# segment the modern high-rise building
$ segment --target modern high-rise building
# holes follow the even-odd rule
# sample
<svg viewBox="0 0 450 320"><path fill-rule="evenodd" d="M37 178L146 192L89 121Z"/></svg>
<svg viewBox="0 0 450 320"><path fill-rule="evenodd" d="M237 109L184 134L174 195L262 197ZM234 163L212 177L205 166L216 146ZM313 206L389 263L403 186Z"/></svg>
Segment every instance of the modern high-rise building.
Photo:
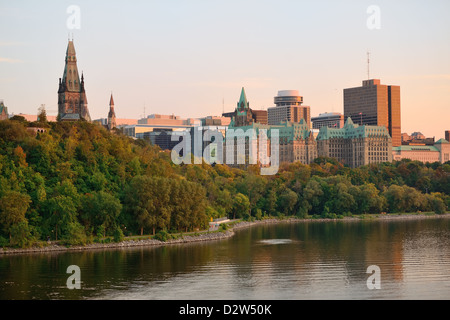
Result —
<svg viewBox="0 0 450 320"><path fill-rule="evenodd" d="M450 142L450 130L446 130L448 131L445 131L445 140L446 140Z"/></svg>
<svg viewBox="0 0 450 320"><path fill-rule="evenodd" d="M304 119L309 127L311 127L310 107L302 105L303 101L303 97L299 95L299 90L283 90L278 92L278 95L274 99L275 107L268 108L268 125L277 125L284 121L299 123L300 119Z"/></svg>
<svg viewBox="0 0 450 320"><path fill-rule="evenodd" d="M349 117L356 123L360 125L383 126L387 128L392 138L392 146L401 146L401 124L400 101L400 87L392 85L382 85L379 79L371 79L369 80L364 80L361 87L357 87L344 89L344 118L347 119Z"/></svg>
<svg viewBox="0 0 450 320"><path fill-rule="evenodd" d="M91 121L88 106L84 84L84 77L82 73L81 78L81 82L77 66L77 59L73 41L69 41L66 53L65 64L63 78L59 79L58 102L58 117L59 121L74 121L82 119L87 121Z"/></svg>
<svg viewBox="0 0 450 320"><path fill-rule="evenodd" d="M319 129L324 126L326 126L332 128L342 128L344 125L344 115L340 113L332 112L330 113L325 113L319 114L319 116L311 118L312 126L313 129Z"/></svg>

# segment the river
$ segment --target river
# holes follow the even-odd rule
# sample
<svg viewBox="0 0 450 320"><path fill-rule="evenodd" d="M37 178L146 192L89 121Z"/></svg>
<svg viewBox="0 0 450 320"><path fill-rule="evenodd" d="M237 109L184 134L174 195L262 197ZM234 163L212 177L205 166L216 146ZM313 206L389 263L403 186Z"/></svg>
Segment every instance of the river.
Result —
<svg viewBox="0 0 450 320"><path fill-rule="evenodd" d="M0 256L0 299L131 299L135 300L150 299L202 299L237 299L241 300L262 299L284 300L309 299L450 299L450 218L431 218L425 219L344 221L283 223L258 225L237 231L233 237L217 241L163 246L92 250L77 252L41 253ZM67 272L69 266L79 266L80 289L68 289L68 278L73 275ZM368 280L375 276L379 281L379 288L369 289ZM379 272L367 273L368 266L378 266Z"/></svg>

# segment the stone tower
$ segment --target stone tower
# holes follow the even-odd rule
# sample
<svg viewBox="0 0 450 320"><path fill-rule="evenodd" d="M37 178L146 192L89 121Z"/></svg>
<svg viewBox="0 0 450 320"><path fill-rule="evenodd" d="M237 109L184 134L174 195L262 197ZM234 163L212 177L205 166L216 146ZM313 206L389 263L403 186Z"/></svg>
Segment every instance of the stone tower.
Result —
<svg viewBox="0 0 450 320"><path fill-rule="evenodd" d="M234 120L234 126L238 127L251 125L253 122L252 111L249 106L249 101L248 103L244 88L242 88L241 93L240 99L238 103L235 111Z"/></svg>
<svg viewBox="0 0 450 320"><path fill-rule="evenodd" d="M111 130L116 127L116 117L114 107L114 103L113 96L111 93L110 104L110 109L108 115L108 122L107 124L108 130Z"/></svg>
<svg viewBox="0 0 450 320"><path fill-rule="evenodd" d="M84 77L82 73L80 82L80 79L77 67L77 60L73 40L69 41L66 53L65 64L63 78L59 79L58 102L58 121L76 121L82 119L90 122L91 120L88 108L88 104L84 84Z"/></svg>

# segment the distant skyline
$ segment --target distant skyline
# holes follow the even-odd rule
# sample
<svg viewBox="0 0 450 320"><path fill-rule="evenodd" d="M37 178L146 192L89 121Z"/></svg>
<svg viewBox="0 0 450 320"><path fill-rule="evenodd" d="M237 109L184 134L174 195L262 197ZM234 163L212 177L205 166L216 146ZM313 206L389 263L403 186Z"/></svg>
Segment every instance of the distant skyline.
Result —
<svg viewBox="0 0 450 320"><path fill-rule="evenodd" d="M65 54L69 37L74 39L79 71L83 71L89 109L92 119L107 118L111 91L114 95L116 118L139 118L153 113L178 115L182 117L221 116L224 100L225 112L233 111L243 86L252 109L265 109L274 106L273 99L279 90L299 90L313 117L325 112L343 112L343 89L360 86L367 77L367 52L370 51L370 78L380 79L383 84L401 86L401 102L402 132L420 131L427 137L444 138L444 130L450 130L450 0L418 1L330 1L282 1L246 0L210 1L204 0L138 1L6 1L0 0L0 96L10 112L36 114L39 106L45 103L48 115L56 115L58 80L63 75ZM368 9L371 5L379 9L379 29L369 29L368 24L374 16ZM79 20L73 19L73 11L66 12L71 5L79 8ZM68 29L68 22L77 28Z"/></svg>

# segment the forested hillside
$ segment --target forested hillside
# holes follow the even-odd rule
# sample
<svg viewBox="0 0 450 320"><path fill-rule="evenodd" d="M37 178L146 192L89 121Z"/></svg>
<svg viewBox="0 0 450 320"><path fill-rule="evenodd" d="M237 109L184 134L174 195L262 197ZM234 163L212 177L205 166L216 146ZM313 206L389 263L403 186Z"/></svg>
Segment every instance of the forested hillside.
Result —
<svg viewBox="0 0 450 320"><path fill-rule="evenodd" d="M311 166L298 163L282 165L276 176L261 176L257 167L251 166L246 169L232 169L225 165L174 165L169 154L143 140L133 140L117 131L110 133L101 126L85 122L69 123L28 122L19 119L0 121L0 245L29 246L38 240L60 240L68 244L84 244L109 235L119 241L124 235L153 234L161 230L183 232L207 228L209 219L219 217L242 218L289 215L303 217L318 216L331 218L368 213L433 211L442 214L450 205L450 164L425 164L408 161L381 164L349 169L333 159L317 159ZM46 131L35 134L29 127L45 127Z"/></svg>

